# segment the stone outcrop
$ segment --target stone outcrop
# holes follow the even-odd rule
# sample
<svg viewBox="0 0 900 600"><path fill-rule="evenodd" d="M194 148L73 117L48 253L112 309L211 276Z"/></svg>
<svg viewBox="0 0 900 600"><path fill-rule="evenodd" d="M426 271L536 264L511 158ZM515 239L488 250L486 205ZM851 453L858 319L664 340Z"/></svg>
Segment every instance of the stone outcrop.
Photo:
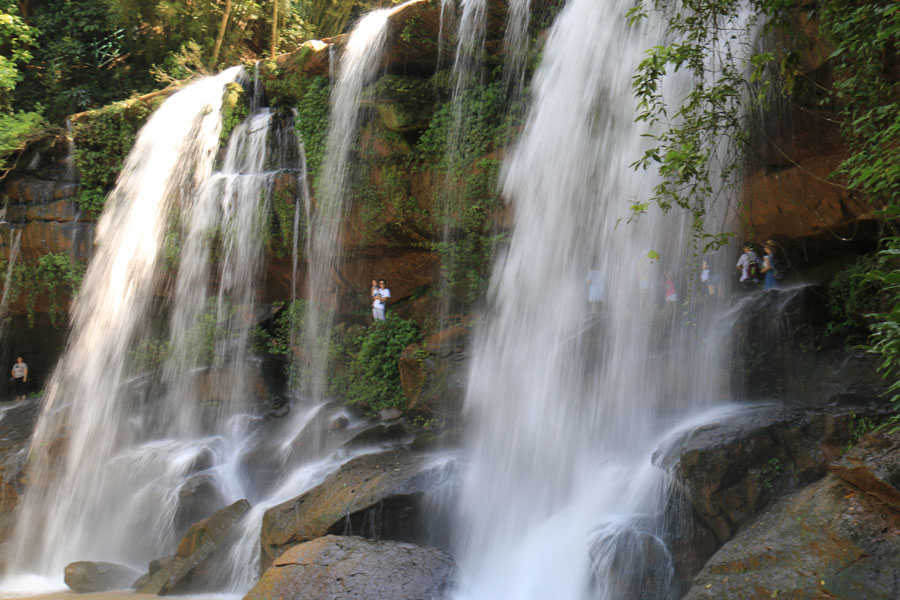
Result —
<svg viewBox="0 0 900 600"><path fill-rule="evenodd" d="M428 455L401 449L360 456L348 462L319 485L304 494L270 509L264 515L261 535L262 567L266 568L278 556L294 545L329 534L361 535L373 538L407 541L416 541L423 536L420 509L423 496L443 474L448 464L429 464Z"/></svg>
<svg viewBox="0 0 900 600"><path fill-rule="evenodd" d="M78 561L65 566L64 577L65 584L76 593L103 592L101 591L128 589L139 573L133 568L113 563L106 562Z"/></svg>
<svg viewBox="0 0 900 600"><path fill-rule="evenodd" d="M31 399L17 403L10 403L0 408L0 540L6 539L14 526L13 513L25 488L25 477L24 472L29 441L40 412L39 402Z"/></svg>
<svg viewBox="0 0 900 600"><path fill-rule="evenodd" d="M433 417L448 421L457 420L461 415L466 385L466 362L468 358L467 348L469 328L461 326L453 326L430 336L421 344L411 345L404 349L399 360L399 370L402 389L407 402L408 411L428 418Z"/></svg>
<svg viewBox="0 0 900 600"><path fill-rule="evenodd" d="M900 559L900 513L879 500L830 474L823 479L785 498L754 519L732 540L724 546L708 561L684 599L746 600L777 598L822 598L888 600L900 597L900 581L895 574Z"/></svg>
<svg viewBox="0 0 900 600"><path fill-rule="evenodd" d="M835 475L880 500L896 510L900 511L900 432L888 433L889 427L868 435L852 449L829 467Z"/></svg>
<svg viewBox="0 0 900 600"><path fill-rule="evenodd" d="M319 600L423 600L442 597L451 584L455 573L455 566L452 558L441 550L421 547L406 543L377 541L362 538L330 535L295 546L277 558L250 592L245 596L245 600L273 600L279 598L305 598Z"/></svg>
<svg viewBox="0 0 900 600"><path fill-rule="evenodd" d="M673 473L699 520L712 531L721 544L730 539L744 523L779 495L796 490L823 477L827 472L829 463L840 455L851 437L849 426L856 413L848 408L839 411L794 409L774 406L762 406L748 409L723 417L721 421L687 433L683 439L655 455L654 462Z"/></svg>
<svg viewBox="0 0 900 600"><path fill-rule="evenodd" d="M888 383L877 370L880 360L876 355L862 351L847 351L843 337L825 335L830 319L827 290L819 286L809 285L785 290L754 294L743 299L736 319L730 330L728 341L732 387L735 397L776 398L786 404L812 406L835 404L855 405L880 403Z"/></svg>
<svg viewBox="0 0 900 600"><path fill-rule="evenodd" d="M248 500L239 500L209 517L191 526L180 542L174 556L151 561L149 572L133 584L138 593L166 595L207 591L217 585L216 568L234 540L235 527L250 507Z"/></svg>
<svg viewBox="0 0 900 600"><path fill-rule="evenodd" d="M672 553L677 588L684 589L712 555L758 514L783 496L819 480L827 474L830 462L838 458L853 438L853 430L859 419L878 414L876 409L831 408L827 409L804 409L770 405L738 409L723 414L717 421L683 433L670 440L653 455L654 464L670 472L675 479L673 494L667 513L665 540Z"/></svg>

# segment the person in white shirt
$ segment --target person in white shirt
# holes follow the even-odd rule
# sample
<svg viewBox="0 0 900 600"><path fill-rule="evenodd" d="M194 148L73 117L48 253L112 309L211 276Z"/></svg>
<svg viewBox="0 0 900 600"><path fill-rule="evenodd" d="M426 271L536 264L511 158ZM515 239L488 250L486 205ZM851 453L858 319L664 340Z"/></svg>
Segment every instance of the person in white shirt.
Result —
<svg viewBox="0 0 900 600"><path fill-rule="evenodd" d="M13 378L15 386L16 399L17 401L25 399L28 373L28 368L22 357L23 356L17 356L16 361L11 370L11 374Z"/></svg>
<svg viewBox="0 0 900 600"><path fill-rule="evenodd" d="M735 268L741 272L739 281L741 286L746 289L753 289L758 285L759 269L759 264L757 256L753 249L752 244L748 243L743 246L743 253L740 257Z"/></svg>
<svg viewBox="0 0 900 600"><path fill-rule="evenodd" d="M387 288L385 279L378 280L378 288L373 291L373 316L376 321L385 321L385 312L386 300L391 297L390 290Z"/></svg>

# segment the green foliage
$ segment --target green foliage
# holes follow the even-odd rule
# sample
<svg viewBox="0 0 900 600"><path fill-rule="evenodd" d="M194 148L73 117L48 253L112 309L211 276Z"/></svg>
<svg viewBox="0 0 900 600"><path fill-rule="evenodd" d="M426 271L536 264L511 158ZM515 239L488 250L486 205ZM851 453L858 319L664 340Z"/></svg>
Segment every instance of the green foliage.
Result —
<svg viewBox="0 0 900 600"><path fill-rule="evenodd" d="M37 300L43 296L47 301L47 312L53 326L60 326L60 304L64 294L73 297L80 286L86 266L80 261L74 260L66 253L48 253L39 257L35 264L17 263L13 268L9 285L10 299L24 298L30 327L34 325ZM5 278L5 264L2 272Z"/></svg>
<svg viewBox="0 0 900 600"><path fill-rule="evenodd" d="M280 258L293 252L294 219L296 212L296 190L294 186L277 189L272 194L268 233L266 237L269 249L274 255ZM302 251L307 227L305 211L301 210L298 225L298 249Z"/></svg>
<svg viewBox="0 0 900 600"><path fill-rule="evenodd" d="M11 103L11 94L23 77L20 67L33 58L31 48L38 33L37 29L27 24L20 14L17 3L10 0L0 0L0 48L4 49L0 57L0 109L7 109Z"/></svg>
<svg viewBox="0 0 900 600"><path fill-rule="evenodd" d="M776 482L783 470L783 465L781 460L773 457L768 460L766 464L761 470L763 488L769 492L774 492Z"/></svg>
<svg viewBox="0 0 900 600"><path fill-rule="evenodd" d="M520 123L519 111L511 110L509 97L499 77L499 73L494 73L494 80L469 87L461 94L457 105L449 101L444 102L433 113L427 128L422 134L416 149L414 161L419 161L423 158L456 176L461 176L469 169L473 162L497 148L505 145L510 138L511 134ZM450 81L445 72L439 72L432 79L432 85L443 88L444 93L449 93ZM464 130L458 130L461 123Z"/></svg>
<svg viewBox="0 0 900 600"><path fill-rule="evenodd" d="M142 102L131 102L126 101L113 104L91 112L73 125L73 135L75 140L74 161L81 175L81 189L76 200L83 210L95 216L99 216L107 192L112 188L121 169L123 161L133 145L137 131L152 111L153 107Z"/></svg>
<svg viewBox="0 0 900 600"><path fill-rule="evenodd" d="M307 26L309 33L313 38L322 39L334 36L344 32L353 17L377 8L401 3L404 0L304 0L295 4L295 8L301 21Z"/></svg>
<svg viewBox="0 0 900 600"><path fill-rule="evenodd" d="M692 214L692 229L696 240L703 241L708 249L725 243L727 239L704 231L708 205L715 197L731 188L741 167L742 150L748 139L746 123L742 119L743 99L750 91L750 83L758 84L757 97L764 96L772 83L763 79L768 66L776 57L771 53L754 53L751 49L756 22L762 18L770 27L787 23L781 16L793 6L792 0L751 0L752 17L744 21L745 3L735 0L697 0L681 4L664 0L642 0L628 13L633 24L643 20L651 10L660 13L672 42L648 50L633 79L633 89L638 101L636 120L648 124L647 136L652 145L631 167L638 169L657 169L661 177L648 202L636 198L632 209L635 215L645 212L651 203L666 211L676 206ZM688 71L692 84L678 104L670 106L663 94L663 77L677 71ZM722 159L721 154L723 139L732 143L734 152ZM754 71L750 82L743 75L751 64Z"/></svg>
<svg viewBox="0 0 900 600"><path fill-rule="evenodd" d="M233 130L241 121L247 117L249 111L249 107L245 91L241 85L235 82L231 82L225 85L222 106L222 125L220 133L220 143L224 146Z"/></svg>
<svg viewBox="0 0 900 600"><path fill-rule="evenodd" d="M881 356L880 371L888 381L889 385L887 392L892 401L897 401L900 396L900 238L894 237L886 239L886 248L879 253L879 263L865 274L865 283L880 287L889 301L888 306L872 316L877 319L871 326L870 351ZM893 205L891 213L900 213L900 207Z"/></svg>
<svg viewBox="0 0 900 600"><path fill-rule="evenodd" d="M0 166L14 154L24 149L28 143L38 138L45 129L47 125L41 114L33 112L26 112L6 113L0 112Z"/></svg>
<svg viewBox="0 0 900 600"><path fill-rule="evenodd" d="M308 174L312 182L316 179L326 150L329 113L330 84L327 77L317 76L308 81L305 91L296 106L295 128L303 143L306 156Z"/></svg>
<svg viewBox="0 0 900 600"><path fill-rule="evenodd" d="M883 291L884 287L881 283L866 275L881 263L878 256L869 254L861 256L855 261L834 275L827 285L828 299L829 321L826 327L826 333L842 339L847 347L864 343L869 334L868 325L871 320L870 315L882 311L885 303Z"/></svg>
<svg viewBox="0 0 900 600"><path fill-rule="evenodd" d="M340 356L347 367L344 374L331 378L332 391L347 390L343 398L349 403L362 406L373 414L387 408L405 408L406 403L400 382L398 360L404 348L422 339L416 323L407 320L390 318L384 321L378 321L362 332L345 340L340 349Z"/></svg>
<svg viewBox="0 0 900 600"><path fill-rule="evenodd" d="M442 240L433 244L433 249L442 255L442 276L457 297L471 303L484 296L495 246L503 241L503 235L493 232L493 218L500 207L500 202L497 190L501 161L493 159L482 159L476 163L475 169L459 182L462 193L453 200L448 213L443 216L448 221L449 235Z"/></svg>
<svg viewBox="0 0 900 600"><path fill-rule="evenodd" d="M896 142L900 134L900 84L896 73L897 57L900 53L900 5L888 0L869 1L831 0L820 5L821 28L837 47L830 56L836 77L833 90L842 118L842 132L852 151L851 155L841 166L840 170L846 177L850 188L861 192L872 201L882 204L896 204L900 198L900 147Z"/></svg>

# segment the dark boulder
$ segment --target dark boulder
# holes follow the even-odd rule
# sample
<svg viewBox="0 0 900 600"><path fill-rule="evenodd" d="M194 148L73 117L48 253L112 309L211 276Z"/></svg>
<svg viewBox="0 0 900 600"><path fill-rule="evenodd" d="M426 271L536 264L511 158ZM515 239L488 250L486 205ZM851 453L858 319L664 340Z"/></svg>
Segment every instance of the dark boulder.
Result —
<svg viewBox="0 0 900 600"><path fill-rule="evenodd" d="M329 534L360 535L371 538L413 541L423 540L423 517L420 513L425 494L445 479L447 469L452 468L448 462L429 462L427 454L417 453L402 448L379 453L363 455L348 462L312 490L268 510L264 516L261 534L262 564L263 569L291 546Z"/></svg>
<svg viewBox="0 0 900 600"><path fill-rule="evenodd" d="M192 525L179 544L175 555L150 562L150 572L133 584L139 593L164 595L208 591L216 586L216 570L235 539L236 526L250 507L248 500L240 500L216 512L208 518Z"/></svg>
<svg viewBox="0 0 900 600"><path fill-rule="evenodd" d="M862 415L877 415L876 409L803 409L768 405L746 408L724 414L719 420L688 431L670 440L653 455L654 464L669 471L675 480L666 516L667 526L663 536L672 553L677 587L683 590L718 548L733 537L750 519L780 498L820 479L827 474L830 462L839 457L853 437L852 430Z"/></svg>
<svg viewBox="0 0 900 600"><path fill-rule="evenodd" d="M822 598L884 600L900 599L900 580L897 576L897 566L900 561L900 514L879 500L851 486L834 475L830 474L823 479L781 500L747 525L711 558L695 580L685 599L746 600L769 598Z"/></svg>
<svg viewBox="0 0 900 600"><path fill-rule="evenodd" d="M888 433L882 430L868 435L850 451L828 468L839 477L881 500L896 510L900 510L900 433Z"/></svg>
<svg viewBox="0 0 900 600"><path fill-rule="evenodd" d="M311 600L425 600L441 598L452 582L455 571L454 560L441 550L416 546L408 543L375 541L363 538L328 535L293 547L277 558L243 600L270 600L278 598L305 598Z"/></svg>
<svg viewBox="0 0 900 600"><path fill-rule="evenodd" d="M130 567L108 562L78 561L65 566L64 577L65 582L75 593L86 593L129 588L139 572Z"/></svg>

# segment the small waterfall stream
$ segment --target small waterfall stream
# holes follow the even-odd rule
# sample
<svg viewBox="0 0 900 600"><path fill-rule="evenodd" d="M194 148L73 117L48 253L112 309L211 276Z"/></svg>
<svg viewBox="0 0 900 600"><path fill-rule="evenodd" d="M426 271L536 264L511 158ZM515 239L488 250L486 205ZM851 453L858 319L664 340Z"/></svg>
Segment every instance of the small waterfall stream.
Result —
<svg viewBox="0 0 900 600"><path fill-rule="evenodd" d="M333 271L339 268L341 243L341 223L346 211L348 181L350 176L351 147L357 141L360 106L364 86L375 78L382 59L387 32L388 18L397 8L371 11L355 26L341 56L333 92L325 157L317 183L316 205L311 217L307 245L309 302L304 334L307 346L310 350L309 373L303 388L304 395L320 402L324 395L327 364L327 345L321 340L327 340L332 326L330 313L337 307L339 293Z"/></svg>

